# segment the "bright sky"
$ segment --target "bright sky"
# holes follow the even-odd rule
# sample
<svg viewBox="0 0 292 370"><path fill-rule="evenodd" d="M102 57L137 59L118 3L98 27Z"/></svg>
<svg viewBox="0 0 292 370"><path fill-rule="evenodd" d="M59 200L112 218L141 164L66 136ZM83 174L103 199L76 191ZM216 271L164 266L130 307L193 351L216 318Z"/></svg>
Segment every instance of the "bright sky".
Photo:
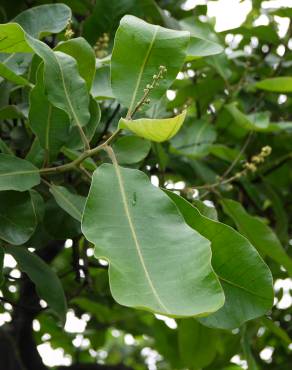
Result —
<svg viewBox="0 0 292 370"><path fill-rule="evenodd" d="M208 8L208 16L216 18L216 23L215 30L218 32L227 30L238 27L245 21L246 17L252 8L252 0L220 0L216 1L198 0L187 0L184 6L184 9L189 10L193 8L197 5L202 5L207 4ZM272 0L268 1L264 1L261 6L265 9L271 8L288 7L292 7L292 0Z"/></svg>
<svg viewBox="0 0 292 370"><path fill-rule="evenodd" d="M219 0L217 1L208 1L208 16L216 18L216 24L215 28L218 32L235 28L241 25L245 20L252 7L252 0ZM70 365L71 361L70 356L65 355L63 349L52 349L49 343L47 342L38 346L38 350L43 359L44 363L48 366ZM85 314L80 320L76 317L73 311L69 311L67 315L67 319L65 331L76 334L73 344L78 347L86 346L85 340L81 334L85 330L88 318ZM289 288L292 288L292 279L286 279L284 280L277 280L275 284L275 289L284 288L284 295L280 302L274 302L280 310L289 307L292 303L292 299L289 293ZM271 0L262 2L263 9L283 7L292 7L292 0ZM194 8L197 5L207 4L207 0L187 0L183 8L187 10ZM10 255L6 255L4 265L8 267L15 268L16 264L15 260ZM0 314L0 326L11 320L10 313ZM164 321L171 328L175 328L176 324L174 320L163 317L158 315L158 318ZM246 368L246 363L239 358L239 356L234 356L231 361L241 365L243 369ZM271 356L272 352L271 348L267 348L262 351L261 356L263 358ZM281 18L280 31L284 32L289 23ZM261 16L256 25L265 24L266 21L265 16ZM38 330L39 323L35 319L34 326L34 330ZM149 351L149 362L153 356ZM148 364L149 368L155 369L155 366ZM17 273L17 268L14 273Z"/></svg>

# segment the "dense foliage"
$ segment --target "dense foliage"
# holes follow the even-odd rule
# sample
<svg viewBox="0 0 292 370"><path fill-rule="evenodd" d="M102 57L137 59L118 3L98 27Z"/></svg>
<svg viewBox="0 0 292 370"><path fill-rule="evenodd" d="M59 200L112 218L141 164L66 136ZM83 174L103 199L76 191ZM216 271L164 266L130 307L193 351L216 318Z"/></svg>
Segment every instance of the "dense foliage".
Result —
<svg viewBox="0 0 292 370"><path fill-rule="evenodd" d="M67 369L145 369L240 370L289 370L292 362L291 298L289 288L292 276L291 227L292 204L291 185L292 82L291 33L292 8L267 9L257 0L243 25L230 31L215 33L213 19L206 17L207 5L199 5L190 10L183 9L184 1L166 0L77 0L60 3L39 0L10 2L5 0L0 7L0 241L0 315L5 318L0 330L0 367L6 370L25 370L47 369L37 349L47 342L53 349L62 348L69 361ZM69 322L75 314L87 327L78 334ZM289 24L285 32L279 32L279 21ZM267 20L266 26L255 23L261 16Z"/></svg>

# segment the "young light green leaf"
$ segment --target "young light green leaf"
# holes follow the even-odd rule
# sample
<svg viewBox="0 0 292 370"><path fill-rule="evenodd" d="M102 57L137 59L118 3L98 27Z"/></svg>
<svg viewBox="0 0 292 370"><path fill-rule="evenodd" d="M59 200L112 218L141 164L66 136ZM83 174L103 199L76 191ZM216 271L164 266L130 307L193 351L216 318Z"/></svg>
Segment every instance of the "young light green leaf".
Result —
<svg viewBox="0 0 292 370"><path fill-rule="evenodd" d="M119 124L119 129L127 129L133 132L137 135L146 139L151 140L157 142L161 142L166 141L170 139L175 136L183 124L184 120L186 116L186 110L180 114L172 118L156 119L143 118L134 120L130 120L123 118L120 119Z"/></svg>
<svg viewBox="0 0 292 370"><path fill-rule="evenodd" d="M200 38L192 36L191 36L189 45L188 45L186 61L191 61L196 59L202 57L218 54L222 53L224 49L223 48L222 46L214 42Z"/></svg>
<svg viewBox="0 0 292 370"><path fill-rule="evenodd" d="M129 112L133 112L135 107L142 97L147 84L151 83L154 75L158 74L160 66L164 66L168 69L164 77L156 87L151 92L151 102L157 101L163 94L175 79L177 74L182 66L186 56L186 51L189 41L189 32L185 31L171 30L155 25L150 24L136 17L127 15L122 18L118 29L116 33L111 62L111 75L112 87L114 95L124 106L129 108Z"/></svg>
<svg viewBox="0 0 292 370"><path fill-rule="evenodd" d="M36 167L26 160L16 157L12 155L4 154L0 154L0 191L9 190L24 191L29 189L39 184L40 182L40 178L39 171Z"/></svg>
<svg viewBox="0 0 292 370"><path fill-rule="evenodd" d="M15 23L8 23L6 24L0 24L0 52L3 53L17 53L15 52L28 53L33 52L33 49L30 47L25 38L25 33L23 29L19 25Z"/></svg>
<svg viewBox="0 0 292 370"><path fill-rule="evenodd" d="M205 318L200 319L201 322L209 326L225 329L231 329L242 325L245 321L253 319L263 315L272 307L273 301L273 293L272 276L267 266L253 247L246 238L227 225L210 219L201 215L197 209L181 197L172 192L166 192L175 203L182 214L187 224L197 231L211 242L212 254L212 265L220 281L224 291L225 297L225 305L216 312Z"/></svg>
<svg viewBox="0 0 292 370"><path fill-rule="evenodd" d="M50 187L50 191L54 197L58 205L65 211L78 221L82 222L81 221L82 215L85 203L86 198L85 197L71 192L66 188L62 186L51 185Z"/></svg>
<svg viewBox="0 0 292 370"><path fill-rule="evenodd" d="M3 192L0 192L0 239L1 239L13 245L20 245L25 243L31 236L36 228L37 220L36 214L33 201L29 192L22 192L7 191Z"/></svg>
<svg viewBox="0 0 292 370"><path fill-rule="evenodd" d="M96 60L95 55L93 49L83 37L79 37L60 43L55 49L56 51L60 51L69 55L73 57L77 62L79 73L80 75L86 82L88 90L90 90L94 79L95 73L95 68Z"/></svg>
<svg viewBox="0 0 292 370"><path fill-rule="evenodd" d="M249 215L241 205L240 203L230 199L224 199L222 202L224 212L232 218L240 232L247 237L254 247L263 255L267 255L285 268L290 276L292 277L292 259L288 256L277 237L270 227L261 220L253 216Z"/></svg>
<svg viewBox="0 0 292 370"><path fill-rule="evenodd" d="M62 147L67 141L71 126L69 117L66 112L52 105L49 101L46 95L43 83L43 68L39 68L37 75L37 82L31 91L30 96L29 125L37 137L42 148L45 150L48 162L54 161Z"/></svg>
<svg viewBox="0 0 292 370"><path fill-rule="evenodd" d="M186 367L192 369L200 369L204 368L208 365L213 361L217 351L217 342L219 338L218 333L213 329L204 326L194 319L184 319L179 322L178 329L178 343L180 355L185 366Z"/></svg>
<svg viewBox="0 0 292 370"><path fill-rule="evenodd" d="M71 10L67 5L63 4L45 4L47 5L42 5L31 8L24 11L15 17L12 21L19 24L24 30L27 33L33 37L38 38L40 37L42 33L48 34L51 33L59 33L65 28L72 16Z"/></svg>
<svg viewBox="0 0 292 370"><path fill-rule="evenodd" d="M64 324L65 322L67 307L66 300L62 285L55 272L39 257L35 254L28 251L26 248L10 246L6 248L6 252L12 255L16 260L21 271L26 273L35 285L39 296L47 302L49 306Z"/></svg>
<svg viewBox="0 0 292 370"><path fill-rule="evenodd" d="M151 144L150 141L145 140L141 138L134 136L124 136L115 141L113 145L113 149L116 155L119 164L134 164L139 162L143 160L148 154L151 148Z"/></svg>
<svg viewBox="0 0 292 370"><path fill-rule="evenodd" d="M212 270L210 262L211 257L208 241L184 223L173 202L160 189L153 186L145 174L137 170L122 168L114 161L115 165L103 164L94 173L82 221L82 230L86 238L95 244L95 253L96 257L106 258L110 263L109 272L110 284L113 297L119 303L126 306L140 308L171 316L193 316L205 314L215 311L224 304L224 296L216 276Z"/></svg>
<svg viewBox="0 0 292 370"><path fill-rule="evenodd" d="M283 93L287 93L292 92L292 77L288 77L281 76L283 77L277 77L265 79L255 84L255 86L259 89L274 92Z"/></svg>

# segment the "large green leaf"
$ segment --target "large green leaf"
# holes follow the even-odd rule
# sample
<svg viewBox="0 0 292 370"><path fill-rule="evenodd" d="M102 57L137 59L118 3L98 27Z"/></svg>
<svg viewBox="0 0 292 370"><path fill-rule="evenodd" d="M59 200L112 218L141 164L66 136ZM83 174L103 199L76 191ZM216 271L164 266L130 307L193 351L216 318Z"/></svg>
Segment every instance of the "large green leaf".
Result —
<svg viewBox="0 0 292 370"><path fill-rule="evenodd" d="M273 230L261 220L259 218L249 215L239 202L229 199L223 199L222 204L225 212L232 218L240 232L247 237L254 247L263 255L267 255L285 268L290 276L292 276L292 260L285 251Z"/></svg>
<svg viewBox="0 0 292 370"><path fill-rule="evenodd" d="M20 245L26 242L30 238L34 231L36 226L37 220L34 203L29 192L22 192L7 191L3 192L0 192L0 238L9 243L15 245Z"/></svg>
<svg viewBox="0 0 292 370"><path fill-rule="evenodd" d="M39 170L33 165L29 162L25 160L11 155L5 154L0 154L0 191L7 190L11 190L24 191L29 189L39 184L40 180Z"/></svg>
<svg viewBox="0 0 292 370"><path fill-rule="evenodd" d="M85 203L86 198L83 196L76 194L70 192L66 187L54 185L50 185L50 191L54 197L58 205L69 214L78 221L81 221L83 211Z"/></svg>
<svg viewBox="0 0 292 370"><path fill-rule="evenodd" d="M185 319L179 322L178 329L178 343L180 355L185 366L195 370L204 368L211 363L214 359L216 355L217 349L217 342L219 338L218 333L213 329L204 326L194 319Z"/></svg>
<svg viewBox="0 0 292 370"><path fill-rule="evenodd" d="M47 158L46 159L50 162L55 160L60 150L68 139L70 127L70 119L66 112L52 105L49 101L45 92L43 81L43 68L40 68L37 75L37 82L35 86L31 91L30 96L29 123L30 126L37 137L42 148L45 150Z"/></svg>
<svg viewBox="0 0 292 370"><path fill-rule="evenodd" d="M30 9L25 10L11 21L20 24L24 31L33 37L38 38L41 36L41 33L49 34L50 33L58 33L62 31L66 26L72 15L71 10L67 5L63 4L45 4L47 5L36 6Z"/></svg>
<svg viewBox="0 0 292 370"><path fill-rule="evenodd" d="M91 91L91 95L96 99L113 99L114 97L111 86L110 79L110 66L106 65L102 66L96 70L95 76L92 87Z"/></svg>
<svg viewBox="0 0 292 370"><path fill-rule="evenodd" d="M161 142L166 141L172 138L179 130L183 124L184 120L186 116L186 111L183 111L182 113L172 118L156 119L143 118L134 120L129 120L121 118L119 122L119 129L127 129L133 132L137 135L146 139L151 140L157 142Z"/></svg>
<svg viewBox="0 0 292 370"><path fill-rule="evenodd" d="M55 272L39 257L35 254L28 251L26 248L10 246L6 248L6 252L12 255L16 260L21 271L25 272L36 286L36 289L40 297L44 299L63 323L65 322L67 307L66 300L62 285Z"/></svg>
<svg viewBox="0 0 292 370"><path fill-rule="evenodd" d="M55 49L56 51L60 51L65 53L73 57L77 62L79 73L80 75L86 82L88 90L90 90L95 74L95 68L96 60L94 52L92 47L88 44L86 40L80 37L63 42L59 44Z"/></svg>
<svg viewBox="0 0 292 370"><path fill-rule="evenodd" d="M166 66L167 70L164 79L160 81L160 85L154 88L150 95L151 102L154 102L158 100L175 79L177 74L182 66L186 56L186 51L189 40L189 33L184 31L176 31L149 24L140 19L133 16L126 16L121 19L120 25L116 33L111 62L111 77L113 93L118 100L132 112L137 104L143 96L146 85L152 83L153 75L158 74L160 65Z"/></svg>
<svg viewBox="0 0 292 370"><path fill-rule="evenodd" d="M191 61L201 57L218 54L222 53L224 49L223 48L222 46L214 42L200 38L192 36L191 36L187 51L187 56L186 60Z"/></svg>
<svg viewBox="0 0 292 370"><path fill-rule="evenodd" d="M283 93L287 93L292 92L292 77L286 77L282 76L284 77L277 77L265 79L255 84L255 86L259 89L260 89L273 92Z"/></svg>
<svg viewBox="0 0 292 370"><path fill-rule="evenodd" d="M273 303L273 294L272 277L268 268L257 252L246 238L227 225L210 219L201 215L198 210L180 196L168 191L167 193L175 202L180 211L184 217L187 224L211 241L212 255L212 265L219 278L225 294L225 303L223 307L208 317L200 320L206 325L221 328L228 329L238 327L244 322L263 315L266 311L270 309Z"/></svg>
<svg viewBox="0 0 292 370"><path fill-rule="evenodd" d="M114 160L115 165L103 164L94 172L91 186L84 212L82 224L82 230L86 238L94 244L96 249L95 253L96 257L106 258L110 264L109 272L111 291L116 301L125 306L140 308L172 316L192 316L205 314L215 311L221 307L224 302L224 297L219 283L210 265L211 254L207 240L184 223L174 204L162 191L151 184L145 174L137 170L133 170L120 167Z"/></svg>
<svg viewBox="0 0 292 370"><path fill-rule="evenodd" d="M4 63L0 63L0 76L18 85L29 85L29 81L22 77L18 75L7 67Z"/></svg>

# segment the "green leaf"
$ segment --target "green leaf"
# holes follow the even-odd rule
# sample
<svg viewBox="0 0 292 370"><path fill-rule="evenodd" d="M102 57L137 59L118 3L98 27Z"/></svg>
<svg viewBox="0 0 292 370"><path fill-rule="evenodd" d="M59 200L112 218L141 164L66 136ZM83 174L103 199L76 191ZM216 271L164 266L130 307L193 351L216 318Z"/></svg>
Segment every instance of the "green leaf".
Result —
<svg viewBox="0 0 292 370"><path fill-rule="evenodd" d="M95 99L93 99L90 95L90 99L89 108L90 118L88 122L83 128L84 133L89 143L91 141L93 137L100 122L101 114L101 113L99 105ZM68 135L66 146L70 147L72 149L78 149L83 148L83 143L79 132L78 127L74 126L71 130L69 137Z"/></svg>
<svg viewBox="0 0 292 370"><path fill-rule="evenodd" d="M202 201L195 199L197 200L193 200L192 204L196 207L201 214L202 215L210 219L217 221L218 219L217 211L215 207L211 205L207 205Z"/></svg>
<svg viewBox="0 0 292 370"><path fill-rule="evenodd" d="M95 76L92 87L91 91L91 95L96 99L113 99L114 97L111 86L110 79L110 66L102 66L96 70Z"/></svg>
<svg viewBox="0 0 292 370"><path fill-rule="evenodd" d="M154 75L158 73L161 65L165 66L167 69L164 79L160 81L160 85L153 90L150 95L151 103L159 100L163 94L175 79L177 74L181 68L185 59L189 38L189 32L166 29L159 26L149 24L140 19L133 16L126 16L121 19L120 25L116 33L111 62L111 75L112 87L114 95L124 106L129 108L129 112L133 112L137 104L143 96L146 85L151 83Z"/></svg>
<svg viewBox="0 0 292 370"><path fill-rule="evenodd" d="M25 33L23 29L19 25L15 23L9 23L5 24L0 24L0 52L5 53L15 53L17 52L26 53L34 51L32 49L26 41L25 37Z"/></svg>
<svg viewBox="0 0 292 370"><path fill-rule="evenodd" d="M33 165L29 162L23 159L6 154L0 154L0 191L7 190L11 190L24 191L29 189L39 184L40 180L39 170Z"/></svg>
<svg viewBox="0 0 292 370"><path fill-rule="evenodd" d="M22 77L17 75L16 73L12 71L2 63L0 63L0 76L18 85L25 85L23 86L29 85L29 81Z"/></svg>
<svg viewBox="0 0 292 370"><path fill-rule="evenodd" d="M35 231L37 221L35 209L31 196L29 192L22 192L6 191L4 192L0 192L0 238L9 243L15 245L20 245L25 243Z"/></svg>
<svg viewBox="0 0 292 370"><path fill-rule="evenodd" d="M18 53L7 55L3 53L0 53L0 76L18 85L29 85L29 81L20 76L25 73L31 60L31 55L26 53Z"/></svg>
<svg viewBox="0 0 292 370"><path fill-rule="evenodd" d="M35 50L35 52L44 60L44 82L47 92L49 101L55 106L66 111L69 115L75 125L79 127L84 126L88 123L90 117L89 110L89 95L85 81L79 75L77 63L75 59L68 55L58 51L54 52L45 44L35 39L29 38L29 42Z"/></svg>
<svg viewBox="0 0 292 370"><path fill-rule="evenodd" d="M94 172L91 186L84 212L82 224L82 230L86 238L95 244L95 256L105 258L110 262L109 275L112 295L117 302L126 306L140 308L172 316L192 316L205 314L215 311L223 305L224 297L220 286L210 264L211 255L207 240L186 225L174 204L160 189L153 186L144 173L137 170L122 168L114 161L115 165L103 164Z"/></svg>
<svg viewBox="0 0 292 370"><path fill-rule="evenodd" d="M87 85L88 90L90 90L94 79L95 73L95 68L96 60L95 55L93 49L87 42L83 37L79 37L60 43L55 49L56 51L60 51L67 54L71 56L75 59L77 63L80 76L84 79Z"/></svg>
<svg viewBox="0 0 292 370"><path fill-rule="evenodd" d="M54 52L44 43L36 39L25 33L23 29L16 23L8 23L10 24L0 25L1 38L0 45L0 51L5 52L26 52L34 50L44 61L44 84L47 91L49 101L55 106L66 111L72 120L74 124L80 128L88 123L90 117L89 110L89 95L87 89L86 82L79 75L77 63L73 57L58 51Z"/></svg>
<svg viewBox="0 0 292 370"><path fill-rule="evenodd" d="M236 106L236 103L230 103L232 104L225 105L226 110L230 113L234 120L236 124L248 130L255 131L264 131L268 129L269 127L269 113L267 112L259 112L254 114L246 115L239 110Z"/></svg>
<svg viewBox="0 0 292 370"><path fill-rule="evenodd" d="M216 355L217 349L217 345L218 337L217 332L213 329L208 328L204 326L194 319L185 319L181 320L178 326L178 343L180 355L182 359L184 364L187 368L196 369L200 369L204 368L210 364L214 359Z"/></svg>
<svg viewBox="0 0 292 370"><path fill-rule="evenodd" d="M277 325L277 323L266 317L262 317L261 321L266 328L271 332L281 339L284 345L284 347L289 346L292 342L292 340L288 334L284 329Z"/></svg>
<svg viewBox="0 0 292 370"><path fill-rule="evenodd" d="M247 213L240 203L230 199L224 199L222 202L224 212L232 218L240 232L247 237L254 247L263 255L267 255L285 268L290 276L292 277L292 259L288 256L277 237L270 227L257 217L252 216Z"/></svg>
<svg viewBox="0 0 292 370"><path fill-rule="evenodd" d="M119 122L119 129L127 129L133 132L137 135L146 139L151 140L157 142L161 142L166 141L172 138L178 132L182 125L186 116L187 111L183 111L182 113L172 118L156 119L143 118L134 120L129 120L121 118Z"/></svg>
<svg viewBox="0 0 292 370"><path fill-rule="evenodd" d="M224 291L225 297L225 305L216 312L205 318L199 320L203 323L212 327L216 327L226 329L236 328L246 321L263 315L270 309L273 303L273 292L272 277L268 268L257 252L246 238L227 225L207 218L201 215L197 209L193 207L190 203L174 193L167 191L167 193L175 203L182 214L187 224L197 231L211 242L212 254L212 265L219 279Z"/></svg>
<svg viewBox="0 0 292 370"><path fill-rule="evenodd" d="M16 260L21 271L26 273L34 284L35 284L38 295L47 302L49 306L61 320L64 325L65 321L67 308L66 300L62 285L55 272L39 257L35 254L22 247L14 247L10 246L6 248L6 252L12 255Z"/></svg>
<svg viewBox="0 0 292 370"><path fill-rule="evenodd" d="M259 89L267 91L282 93L287 93L292 92L292 77L274 77L276 78L271 78L265 79L255 84L255 86Z"/></svg>
<svg viewBox="0 0 292 370"><path fill-rule="evenodd" d="M72 16L71 10L67 5L63 4L45 4L47 5L36 6L32 8L25 10L12 20L12 22L20 24L24 31L33 37L38 38L40 37L42 33L48 34L51 33L59 33L65 28Z"/></svg>
<svg viewBox="0 0 292 370"><path fill-rule="evenodd" d="M4 261L4 250L0 245L0 288L1 286L2 285L4 280L3 275L3 269L4 265L3 267Z"/></svg>
<svg viewBox="0 0 292 370"><path fill-rule="evenodd" d="M189 45L187 50L187 54L186 61L191 61L201 57L218 54L222 53L224 49L223 48L222 46L214 42L200 38L192 36L191 36Z"/></svg>
<svg viewBox="0 0 292 370"><path fill-rule="evenodd" d="M1 107L0 110L0 120L5 119L12 119L23 118L23 114L22 113L17 106L13 105L6 105L8 106Z"/></svg>
<svg viewBox="0 0 292 370"><path fill-rule="evenodd" d="M81 221L82 215L85 203L86 198L77 194L72 193L65 187L61 186L51 185L50 187L50 191L54 197L58 205L69 214L78 221L82 222Z"/></svg>
<svg viewBox="0 0 292 370"><path fill-rule="evenodd" d="M145 158L146 158L151 148L151 143L148 141L138 137L134 136L125 136L118 139L113 145L113 149L116 155L119 164L134 164L140 162Z"/></svg>
<svg viewBox="0 0 292 370"><path fill-rule="evenodd" d="M209 153L209 149L211 145L216 139L216 132L214 128L208 121L195 120L188 120L179 133L171 142L171 150L172 152L191 157L192 158L199 158L205 156Z"/></svg>
<svg viewBox="0 0 292 370"><path fill-rule="evenodd" d="M39 141L41 147L45 150L48 162L54 161L63 145L67 142L70 128L70 120L68 115L62 110L52 105L49 101L46 95L43 83L43 68L39 68L37 75L37 82L35 86L31 91L30 96L29 124Z"/></svg>

